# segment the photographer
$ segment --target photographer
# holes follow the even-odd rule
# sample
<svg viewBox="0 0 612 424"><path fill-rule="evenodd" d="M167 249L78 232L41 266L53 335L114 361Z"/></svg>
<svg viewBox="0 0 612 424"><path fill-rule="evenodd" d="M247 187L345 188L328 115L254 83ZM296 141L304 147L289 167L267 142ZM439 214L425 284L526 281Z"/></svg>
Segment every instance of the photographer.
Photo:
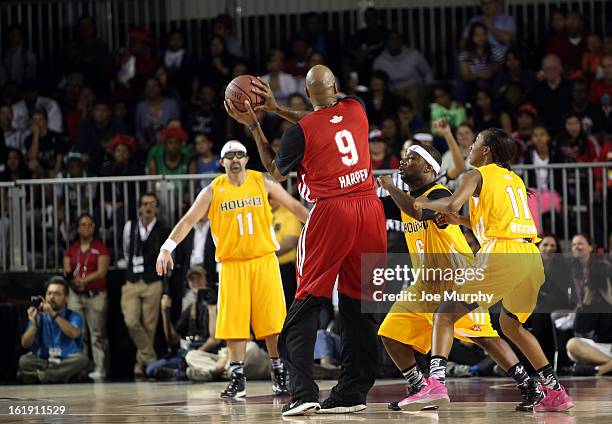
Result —
<svg viewBox="0 0 612 424"><path fill-rule="evenodd" d="M187 353L196 349L203 352L215 351L221 342L213 337L216 323L216 291L208 287L204 269L200 266L193 266L187 274L190 291L197 291L196 299L182 313L176 325L171 322L170 311L172 304L172 299L164 293L161 300L161 310L164 333L169 350L165 358L156 361L146 367L146 376L161 379L172 378L178 380L185 378L184 368L184 358Z"/></svg>
<svg viewBox="0 0 612 424"><path fill-rule="evenodd" d="M68 289L66 281L61 277L53 277L46 284L45 298L40 297L34 297L32 306L27 310L29 322L27 328L21 339L22 348L34 350L23 355L19 358L18 379L23 383L65 383L84 375L90 365L89 359L82 353L82 335L83 323L80 315L66 307L68 295Z"/></svg>
<svg viewBox="0 0 612 424"><path fill-rule="evenodd" d="M107 246L101 241L94 238L95 224L92 215L85 213L77 219L77 230L79 237L65 252L63 263L64 274L70 282L70 293L68 306L72 310L79 313L84 317L91 340L92 354L96 370L88 375L95 380L106 378L108 346L106 328L107 292L106 278L110 261L110 256Z"/></svg>

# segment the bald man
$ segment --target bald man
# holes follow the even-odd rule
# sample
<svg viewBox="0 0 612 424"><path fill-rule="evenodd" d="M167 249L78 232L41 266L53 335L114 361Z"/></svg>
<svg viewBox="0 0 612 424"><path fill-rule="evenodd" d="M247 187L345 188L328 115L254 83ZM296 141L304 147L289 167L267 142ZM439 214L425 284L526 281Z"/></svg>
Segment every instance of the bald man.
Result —
<svg viewBox="0 0 612 424"><path fill-rule="evenodd" d="M357 412L366 408L366 397L375 380L378 358L376 331L377 326L371 316L361 312L361 302L371 301L372 279L361 280L361 276L372 275L372 268L386 264L386 234L384 208L376 195L374 180L371 175L371 162L368 143L368 121L363 103L357 96L338 99L334 75L328 67L317 65L309 70L306 79L306 92L314 107L314 112L296 112L278 105L268 84L260 80L254 81L252 91L267 99L259 109L274 113L295 124L285 131L278 154L274 153L260 127L253 109L246 103L247 112L239 113L229 102L225 104L228 114L251 129L264 166L277 181L285 181L292 170L297 169L299 192L304 199L314 204L298 242L297 274L298 288L279 339L279 351L285 365L289 370L292 401L283 408L283 416L302 415L310 412L327 413ZM319 313L325 301L331 297L336 281L339 295L339 311L341 326L343 372L328 399L319 404L319 389L312 377L314 350ZM377 264L361 263L362 254L381 253Z"/></svg>
<svg viewBox="0 0 612 424"><path fill-rule="evenodd" d="M552 134L556 133L561 129L563 118L569 111L571 100L571 85L567 80L563 78L563 70L561 61L555 54L548 54L542 58L542 70L544 75L544 79L537 82L529 95L532 102L540 114L542 120Z"/></svg>

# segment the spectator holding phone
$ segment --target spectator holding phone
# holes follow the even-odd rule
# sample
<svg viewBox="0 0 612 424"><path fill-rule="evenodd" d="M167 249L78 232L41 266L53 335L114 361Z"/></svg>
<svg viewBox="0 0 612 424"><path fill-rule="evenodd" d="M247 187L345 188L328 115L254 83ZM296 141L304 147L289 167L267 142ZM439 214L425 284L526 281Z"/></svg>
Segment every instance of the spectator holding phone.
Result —
<svg viewBox="0 0 612 424"><path fill-rule="evenodd" d="M70 282L70 295L68 304L70 309L81 314L85 319L89 336L91 340L92 354L95 365L95 371L89 374L90 379L105 379L108 361L108 344L106 328L107 296L106 278L110 261L110 255L107 246L101 241L94 237L95 225L93 217L87 213L83 213L77 220L77 230L79 239L70 245L64 254L63 265L64 273Z"/></svg>
<svg viewBox="0 0 612 424"><path fill-rule="evenodd" d="M26 330L21 338L21 344L24 349L29 349L33 351L22 355L19 360L17 377L23 383L66 383L80 378L88 369L90 365L89 360L83 353L82 333L83 325L81 315L67 308L68 292L67 282L61 277L54 277L45 283L45 297L39 296L33 298L32 306L27 311L29 323Z"/></svg>

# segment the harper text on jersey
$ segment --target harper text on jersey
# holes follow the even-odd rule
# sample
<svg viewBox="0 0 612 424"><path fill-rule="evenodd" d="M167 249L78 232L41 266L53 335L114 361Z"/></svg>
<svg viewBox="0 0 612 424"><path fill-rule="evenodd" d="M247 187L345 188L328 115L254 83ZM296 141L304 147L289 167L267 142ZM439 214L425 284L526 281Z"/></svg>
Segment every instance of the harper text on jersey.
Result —
<svg viewBox="0 0 612 424"><path fill-rule="evenodd" d="M364 181L368 178L368 169L362 169L357 171L338 177L340 186L340 188L345 188Z"/></svg>

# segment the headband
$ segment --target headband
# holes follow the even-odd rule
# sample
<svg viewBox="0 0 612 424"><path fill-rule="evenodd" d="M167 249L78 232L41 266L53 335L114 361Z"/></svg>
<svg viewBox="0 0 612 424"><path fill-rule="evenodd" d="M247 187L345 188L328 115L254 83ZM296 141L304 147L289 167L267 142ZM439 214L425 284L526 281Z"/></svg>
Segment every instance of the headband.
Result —
<svg viewBox="0 0 612 424"><path fill-rule="evenodd" d="M418 154L430 165L431 165L437 175L439 173L440 169L440 165L433 157L433 156L422 147L418 145L413 145L408 148L408 151L410 151L414 152Z"/></svg>
<svg viewBox="0 0 612 424"><path fill-rule="evenodd" d="M231 141L226 142L223 147L221 151L221 158L222 158L229 152L242 152L247 155L247 150L245 146L241 143L239 141L233 140L229 140Z"/></svg>

